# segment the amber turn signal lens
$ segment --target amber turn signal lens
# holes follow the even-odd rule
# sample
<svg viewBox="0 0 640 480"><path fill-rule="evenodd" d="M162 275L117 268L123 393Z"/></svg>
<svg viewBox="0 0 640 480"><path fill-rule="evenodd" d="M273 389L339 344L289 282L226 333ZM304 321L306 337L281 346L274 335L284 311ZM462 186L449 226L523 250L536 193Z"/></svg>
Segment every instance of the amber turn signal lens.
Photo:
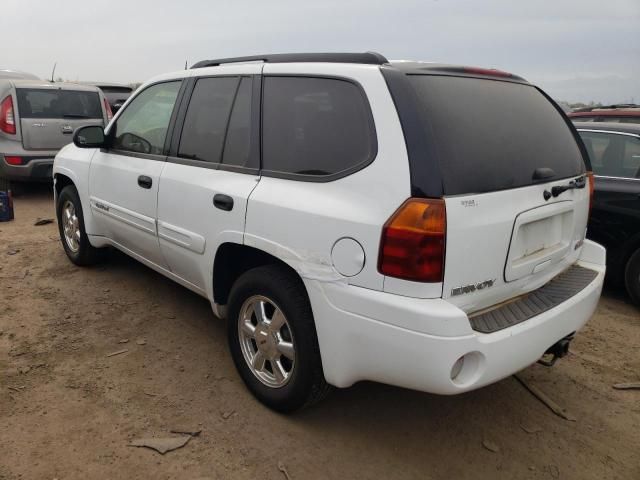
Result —
<svg viewBox="0 0 640 480"><path fill-rule="evenodd" d="M383 228L379 260L379 271L385 275L408 280L422 282L439 282L443 281L445 252L446 230L446 219L445 202L441 199L410 198L392 215Z"/></svg>

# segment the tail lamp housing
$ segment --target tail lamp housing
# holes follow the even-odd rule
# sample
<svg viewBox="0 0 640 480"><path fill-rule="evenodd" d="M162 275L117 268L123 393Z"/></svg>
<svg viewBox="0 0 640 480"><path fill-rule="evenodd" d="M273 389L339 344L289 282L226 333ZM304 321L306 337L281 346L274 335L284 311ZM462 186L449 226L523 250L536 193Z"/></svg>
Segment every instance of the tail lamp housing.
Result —
<svg viewBox="0 0 640 480"><path fill-rule="evenodd" d="M587 179L589 191L589 216L590 216L593 204L594 193L595 185L595 179L594 175L592 171L588 171L586 175L587 175Z"/></svg>
<svg viewBox="0 0 640 480"><path fill-rule="evenodd" d="M16 166L20 166L25 164L23 157L17 156L13 156L5 155L4 158L5 162L9 165Z"/></svg>
<svg viewBox="0 0 640 480"><path fill-rule="evenodd" d="M105 97L103 100L104 107L107 115L107 120L109 123L113 117L113 113L110 105L107 99Z"/></svg>
<svg viewBox="0 0 640 480"><path fill-rule="evenodd" d="M383 227L379 256L378 271L384 275L417 282L442 282L444 273L446 234L446 213L444 200L438 199L410 198L393 214Z"/></svg>
<svg viewBox="0 0 640 480"><path fill-rule="evenodd" d="M14 109L13 100L11 94L3 99L0 103L0 131L1 131L7 134L16 134L15 116Z"/></svg>

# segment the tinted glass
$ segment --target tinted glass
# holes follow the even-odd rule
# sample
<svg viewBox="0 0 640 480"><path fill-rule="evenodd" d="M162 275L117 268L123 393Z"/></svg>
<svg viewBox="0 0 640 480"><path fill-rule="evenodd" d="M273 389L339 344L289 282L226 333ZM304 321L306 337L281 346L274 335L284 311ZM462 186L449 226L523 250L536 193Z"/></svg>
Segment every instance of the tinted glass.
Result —
<svg viewBox="0 0 640 480"><path fill-rule="evenodd" d="M223 146L232 105L239 81L238 77L220 77L216 78L204 78L197 81L187 110L178 152L179 157L216 163L220 162Z"/></svg>
<svg viewBox="0 0 640 480"><path fill-rule="evenodd" d="M632 178L640 178L640 139L637 137L612 133L590 132L584 131L580 133L592 163L592 167L596 175L615 177Z"/></svg>
<svg viewBox="0 0 640 480"><path fill-rule="evenodd" d="M103 93L110 104L120 103L124 103L132 93L132 89L125 87L100 87Z"/></svg>
<svg viewBox="0 0 640 480"><path fill-rule="evenodd" d="M19 113L22 118L29 118L72 119L77 118L81 119L85 118L102 119L103 117L99 94L97 92L42 89L16 89Z"/></svg>
<svg viewBox="0 0 640 480"><path fill-rule="evenodd" d="M375 133L368 104L360 89L350 82L334 79L302 77L265 77L264 82L263 119L263 169L271 171L319 176L339 173L371 160L375 152Z"/></svg>
<svg viewBox="0 0 640 480"><path fill-rule="evenodd" d="M487 192L532 185L534 171L539 168L551 168L555 174L548 181L579 175L585 171L584 161L577 143L564 119L551 103L535 87L515 83L471 78L425 75L410 75L409 79L417 94L425 129L425 136L432 144L443 175L444 193L449 195Z"/></svg>
<svg viewBox="0 0 640 480"><path fill-rule="evenodd" d="M246 77L241 80L240 86L237 92L227 131L222 164L241 166L248 166L251 143L251 130L252 80Z"/></svg>
<svg viewBox="0 0 640 480"><path fill-rule="evenodd" d="M158 84L149 87L135 97L122 113L112 131L113 138L112 143L112 148L140 153L163 154L166 134L181 82L177 81Z"/></svg>

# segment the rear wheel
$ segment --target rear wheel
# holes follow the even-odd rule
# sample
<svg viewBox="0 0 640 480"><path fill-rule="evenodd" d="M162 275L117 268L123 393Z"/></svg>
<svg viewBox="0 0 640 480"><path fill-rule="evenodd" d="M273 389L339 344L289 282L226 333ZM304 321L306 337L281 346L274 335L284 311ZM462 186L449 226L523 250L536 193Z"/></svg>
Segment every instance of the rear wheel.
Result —
<svg viewBox="0 0 640 480"><path fill-rule="evenodd" d="M324 378L313 316L306 291L300 279L284 266L270 265L252 269L242 275L235 283L230 294L228 309L228 339L234 363L246 385L261 402L276 411L289 412L314 404L326 396L330 389Z"/></svg>
<svg viewBox="0 0 640 480"><path fill-rule="evenodd" d="M632 300L636 305L640 305L640 248L630 257L625 269L625 283L626 289Z"/></svg>
<svg viewBox="0 0 640 480"><path fill-rule="evenodd" d="M102 251L96 248L91 245L85 231L83 211L79 196L75 187L71 185L64 187L59 195L56 207L58 223L60 237L65 251L69 259L76 265L85 266L94 264L98 262L102 259Z"/></svg>

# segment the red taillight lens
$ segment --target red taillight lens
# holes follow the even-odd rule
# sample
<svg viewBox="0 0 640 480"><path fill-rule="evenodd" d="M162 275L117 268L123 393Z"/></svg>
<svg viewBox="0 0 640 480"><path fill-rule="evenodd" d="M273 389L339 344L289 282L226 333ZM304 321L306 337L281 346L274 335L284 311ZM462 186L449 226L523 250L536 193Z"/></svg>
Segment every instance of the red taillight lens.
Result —
<svg viewBox="0 0 640 480"><path fill-rule="evenodd" d="M16 134L16 129L13 102L11 95L8 95L0 104L0 130L5 133L10 134Z"/></svg>
<svg viewBox="0 0 640 480"><path fill-rule="evenodd" d="M104 105L107 115L107 121L109 121L113 118L113 114L110 105L106 99L103 99Z"/></svg>
<svg viewBox="0 0 640 480"><path fill-rule="evenodd" d="M491 69L474 67L464 67L464 72L471 74L488 76L501 77L509 78L514 76L510 73L495 69Z"/></svg>
<svg viewBox="0 0 640 480"><path fill-rule="evenodd" d="M589 192L589 217L591 212L593 204L594 193L595 183L595 179L593 173L594 172L587 172L587 177Z"/></svg>
<svg viewBox="0 0 640 480"><path fill-rule="evenodd" d="M7 164L16 166L23 165L23 158L19 156L5 156L4 159Z"/></svg>
<svg viewBox="0 0 640 480"><path fill-rule="evenodd" d="M379 260L379 270L382 274L407 280L423 282L439 282L443 281L445 252L446 230L446 215L444 199L427 199L411 198L400 207L387 222L383 228Z"/></svg>

